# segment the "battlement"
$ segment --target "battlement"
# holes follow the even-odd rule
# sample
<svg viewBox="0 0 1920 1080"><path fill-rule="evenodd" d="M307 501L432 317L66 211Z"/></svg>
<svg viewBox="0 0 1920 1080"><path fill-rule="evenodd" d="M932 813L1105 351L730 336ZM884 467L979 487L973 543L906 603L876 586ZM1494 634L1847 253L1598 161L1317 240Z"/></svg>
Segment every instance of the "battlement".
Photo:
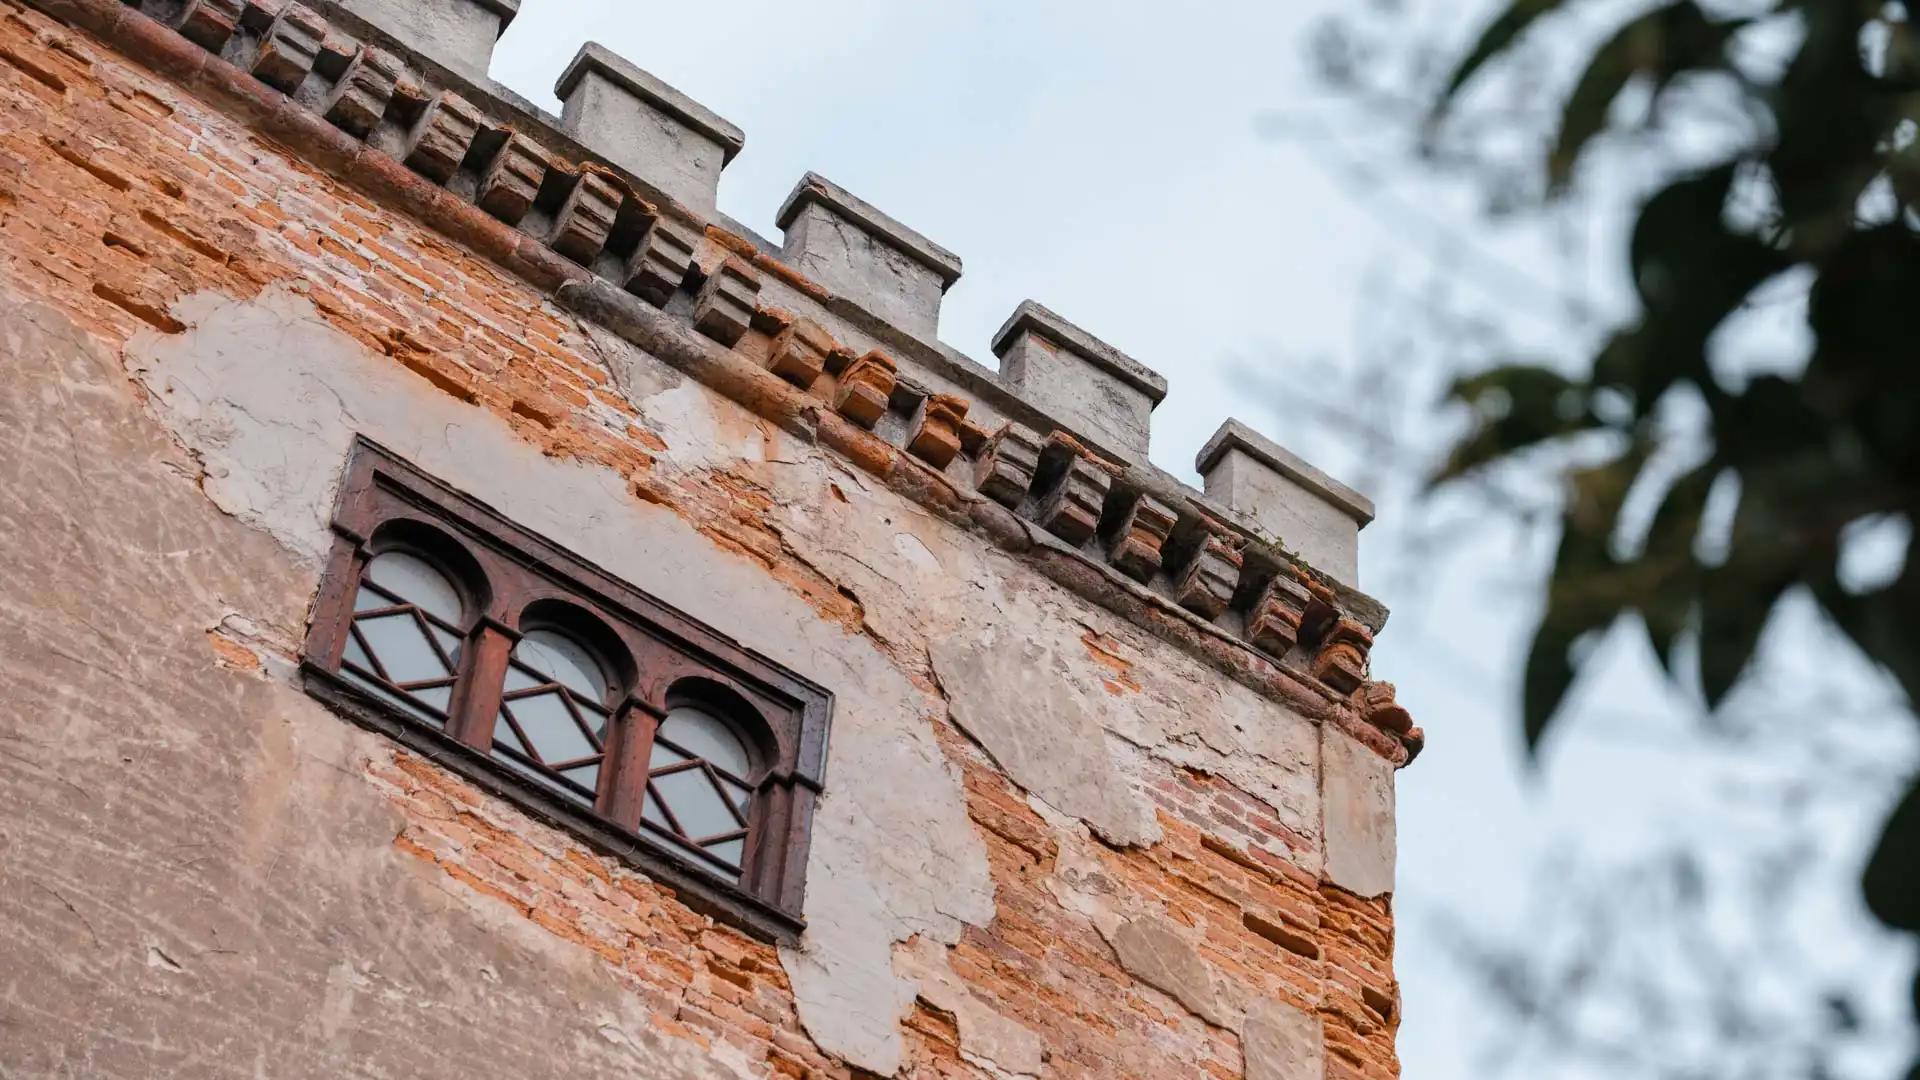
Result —
<svg viewBox="0 0 1920 1080"><path fill-rule="evenodd" d="M0 942L0 966L49 974L10 1050L23 1069L145 1077L189 1061L301 1061L318 1073L576 1072L673 1078L1174 1076L1394 1080L1399 1001L1393 971L1394 777L1425 739L1369 658L1386 613L1354 580L1367 500L1241 424L1226 422L1185 484L1148 461L1153 416L1170 387L1152 367L1039 302L1022 302L989 344L998 369L939 341L939 314L960 257L829 179L807 173L779 209L779 240L754 234L713 205L746 133L610 51L581 48L546 110L489 81L492 50L518 6L505 0L0 0L0 332L20 377L0 382L16 560L0 666L33 730L0 768L0 830L19 841L9 917L37 931ZM133 959L128 979L61 961L80 954Z"/></svg>
<svg viewBox="0 0 1920 1080"><path fill-rule="evenodd" d="M547 292L558 306L595 321L764 413L765 389L744 385L714 353L751 351L750 363L813 400L819 419L785 418L861 460L883 447L913 460L958 494L969 521L1017 550L1066 552L1099 574L1054 570L1102 603L1169 626L1240 678L1250 678L1234 644L1344 700L1366 684L1367 654L1387 612L1357 588L1357 533L1373 516L1367 500L1236 421L1226 422L1199 458L1206 490L1192 489L1147 462L1151 413L1168 392L1164 377L1033 300L1021 304L993 340L997 374L937 340L940 299L961 273L959 257L827 179L807 173L777 215L787 237L777 248L714 208L719 173L745 143L740 129L602 46L584 45L558 83L565 115L555 118L485 78L494 42L518 11L514 0L201 0L40 0L51 9L236 107L261 128L382 201L407 209ZM1418 732L1391 731L1388 738L1418 747ZM1390 701L1362 712L1398 719Z"/></svg>

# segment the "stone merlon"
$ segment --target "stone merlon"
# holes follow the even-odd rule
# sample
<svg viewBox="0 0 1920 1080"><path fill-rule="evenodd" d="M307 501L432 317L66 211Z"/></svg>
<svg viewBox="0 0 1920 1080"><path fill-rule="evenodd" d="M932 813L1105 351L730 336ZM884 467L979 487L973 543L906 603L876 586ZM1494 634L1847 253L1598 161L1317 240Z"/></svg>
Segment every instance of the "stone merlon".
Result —
<svg viewBox="0 0 1920 1080"><path fill-rule="evenodd" d="M1023 301L993 338L992 350L1000 359L1003 380L1032 403L1059 416L1104 447L1137 460L1144 460L1148 449L1150 414L1169 391L1165 378L1033 300Z"/></svg>
<svg viewBox="0 0 1920 1080"><path fill-rule="evenodd" d="M563 121L570 132L583 143L672 198L705 215L714 213L720 173L745 145L741 129L598 43L589 42L582 47L560 77L555 92L563 100Z"/></svg>
<svg viewBox="0 0 1920 1080"><path fill-rule="evenodd" d="M1196 461L1207 496L1241 515L1313 567L1349 585L1357 585L1358 532L1374 519L1375 507L1370 500L1239 421L1230 419L1207 441Z"/></svg>
<svg viewBox="0 0 1920 1080"><path fill-rule="evenodd" d="M960 257L818 174L808 171L782 205L775 224L785 231L783 257L802 273L816 279L887 321L928 339L936 335L942 297L963 273Z"/></svg>
<svg viewBox="0 0 1920 1080"><path fill-rule="evenodd" d="M521 0L333 0L332 8L351 14L376 27L422 55L478 83L486 83L494 46L517 15Z"/></svg>

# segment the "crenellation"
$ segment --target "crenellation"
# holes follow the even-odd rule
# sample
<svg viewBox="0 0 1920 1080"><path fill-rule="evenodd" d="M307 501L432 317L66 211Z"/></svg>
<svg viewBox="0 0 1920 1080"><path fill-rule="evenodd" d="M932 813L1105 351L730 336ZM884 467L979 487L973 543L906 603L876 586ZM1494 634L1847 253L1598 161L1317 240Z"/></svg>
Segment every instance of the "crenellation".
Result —
<svg viewBox="0 0 1920 1080"><path fill-rule="evenodd" d="M1349 585L1358 583L1358 533L1373 519L1374 507L1366 498L1240 422L1229 419L1211 437L1196 459L1196 469L1203 475L1206 493L1324 574Z"/></svg>
<svg viewBox="0 0 1920 1080"><path fill-rule="evenodd" d="M714 214L721 172L745 144L741 130L690 98L597 43L589 42L581 48L557 82L555 92L563 101L562 119L568 131L582 142L666 196L702 215Z"/></svg>
<svg viewBox="0 0 1920 1080"><path fill-rule="evenodd" d="M784 201L775 222L785 233L781 256L801 273L820 282L884 320L912 333L931 339L937 335L940 306L945 293L961 277L961 258L823 177L809 171Z"/></svg>
<svg viewBox="0 0 1920 1080"><path fill-rule="evenodd" d="M92 920L103 948L140 956L147 922L204 937L180 917L213 889L242 911L305 905L317 922L266 936L221 923L218 943L246 962L184 997L61 974L59 935L0 941L0 966L49 971L48 1019L10 1046L30 1073L80 1059L101 1076L144 1076L190 1060L313 1058L317 1072L632 1072L674 1080L725 1076L920 1077L1190 1075L1392 1080L1398 1007L1392 971L1392 776L1424 743L1392 684L1368 681L1370 644L1386 613L1249 511L1177 483L1094 426L897 321L734 223L669 195L496 87L465 79L321 0L306 3L332 22L291 97L254 72L258 52L291 3L255 0L219 49L186 37L178 0L83 0L0 0L0 121L31 182L8 185L7 233L50 272L0 280L0 319L23 369L0 413L28 476L65 475L70 438L26 402L41 385L90 387L59 420L89 433L93 485L16 484L4 494L49 535L95 535L99 559L28 543L15 656L63 624L42 595L154 609L109 628L115 644L161 671L129 708L108 670L76 666L13 681L52 738L107 720L208 754L140 755L135 782L181 793L105 823L66 794L128 783L127 763L74 761L71 786L28 775L0 798L0 823L68 896L123 896L131 919ZM618 770L647 763L642 731L666 687L622 686L645 706L613 720L618 755L592 806L530 785L483 751L492 706L459 709L466 754L448 754L450 730L315 693L348 612L357 563L382 545L381 531L326 519L366 491L339 463L366 439L418 478L403 515L447 497L468 507L450 528L518 528L524 557L485 568L480 588L574 564L560 590L592 609L638 588L667 615L709 627L709 648L757 650L834 695L798 747L799 774L770 773L756 795L787 800L812 833L747 833L749 897L730 897L693 867L647 861L645 836L603 825L645 802ZM336 978L341 955L382 956L382 991L419 1009L356 1009L316 1044L307 987ZM1089 379L1113 381L1094 340L1040 309L1015 334ZM530 595L524 582L491 592L457 699L514 646L502 634ZM164 138L128 138L128 103L167 110ZM72 928L71 910L27 889L25 915ZM180 178L157 225L146 178ZM160 546L185 553L160 576L134 555ZM157 858L156 838L196 846L190 866ZM885 262L892 242L842 221ZM50 110L44 68L70 84ZM73 863L59 849L125 854ZM417 13L444 0L390 0Z"/></svg>
<svg viewBox="0 0 1920 1080"><path fill-rule="evenodd" d="M1033 300L1023 301L993 338L992 350L1001 360L1001 377L1014 390L1067 422L1074 430L1116 454L1137 462L1146 460L1151 413L1167 395L1166 379Z"/></svg>
<svg viewBox="0 0 1920 1080"><path fill-rule="evenodd" d="M730 349L748 330L753 318L761 285L759 277L739 259L729 256L705 281L695 299L693 315L695 329Z"/></svg>
<svg viewBox="0 0 1920 1080"><path fill-rule="evenodd" d="M330 0L329 6L365 21L404 45L480 86L487 84L493 49L519 12L519 0Z"/></svg>

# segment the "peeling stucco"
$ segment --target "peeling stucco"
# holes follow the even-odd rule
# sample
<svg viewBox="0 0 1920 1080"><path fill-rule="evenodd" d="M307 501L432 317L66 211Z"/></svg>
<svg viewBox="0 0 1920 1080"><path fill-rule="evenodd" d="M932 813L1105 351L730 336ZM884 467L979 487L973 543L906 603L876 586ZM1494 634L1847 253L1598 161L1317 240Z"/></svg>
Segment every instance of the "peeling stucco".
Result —
<svg viewBox="0 0 1920 1080"><path fill-rule="evenodd" d="M934 704L868 642L827 621L795 596L767 589L759 567L704 540L677 514L630 498L625 479L602 467L544 456L495 417L447 398L328 326L293 291L272 289L254 302L197 295L176 307L185 334L147 337L131 350L136 371L174 435L204 469L207 495L235 518L266 531L310 563L323 550L336 479L353 434L364 434L522 523L833 689L837 693L827 792L816 819L806 912L809 927L800 947L782 951L809 1032L823 1049L885 1074L899 1064L898 1019L913 998L913 986L893 972L891 944L919 935L951 943L965 924L984 924L993 916L992 889L981 844L968 823L958 784L928 726ZM704 468L753 447L753 461L784 470L819 470L818 456L755 424L755 438L716 436L736 429L699 411L720 404L683 383L659 393L680 407L657 416L671 450Z"/></svg>

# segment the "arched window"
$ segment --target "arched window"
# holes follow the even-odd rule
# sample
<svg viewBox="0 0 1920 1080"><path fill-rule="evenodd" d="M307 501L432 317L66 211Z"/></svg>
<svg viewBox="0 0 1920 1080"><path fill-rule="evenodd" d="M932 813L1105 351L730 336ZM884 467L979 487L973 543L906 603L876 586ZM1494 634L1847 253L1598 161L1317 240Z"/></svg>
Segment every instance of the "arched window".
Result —
<svg viewBox="0 0 1920 1080"><path fill-rule="evenodd" d="M495 753L524 773L576 801L592 806L598 793L617 686L608 663L583 637L556 627L538 626L525 632L514 648L505 678L500 710L492 737Z"/></svg>
<svg viewBox="0 0 1920 1080"><path fill-rule="evenodd" d="M378 554L368 562L359 582L341 664L342 674L356 684L418 718L444 727L459 669L460 653L468 619L463 596L453 576L421 554L398 548Z"/></svg>
<svg viewBox="0 0 1920 1080"><path fill-rule="evenodd" d="M605 854L627 860L701 910L770 938L791 941L801 932L810 826L824 779L831 696L822 688L445 485L375 445L358 440L342 480L333 523L334 544L315 600L301 667L308 690L349 717L406 745L433 763L580 836Z"/></svg>
<svg viewBox="0 0 1920 1080"><path fill-rule="evenodd" d="M705 704L683 703L671 707L655 732L642 821L699 855L712 870L735 881L742 875L751 816L753 763L747 744L733 723Z"/></svg>

